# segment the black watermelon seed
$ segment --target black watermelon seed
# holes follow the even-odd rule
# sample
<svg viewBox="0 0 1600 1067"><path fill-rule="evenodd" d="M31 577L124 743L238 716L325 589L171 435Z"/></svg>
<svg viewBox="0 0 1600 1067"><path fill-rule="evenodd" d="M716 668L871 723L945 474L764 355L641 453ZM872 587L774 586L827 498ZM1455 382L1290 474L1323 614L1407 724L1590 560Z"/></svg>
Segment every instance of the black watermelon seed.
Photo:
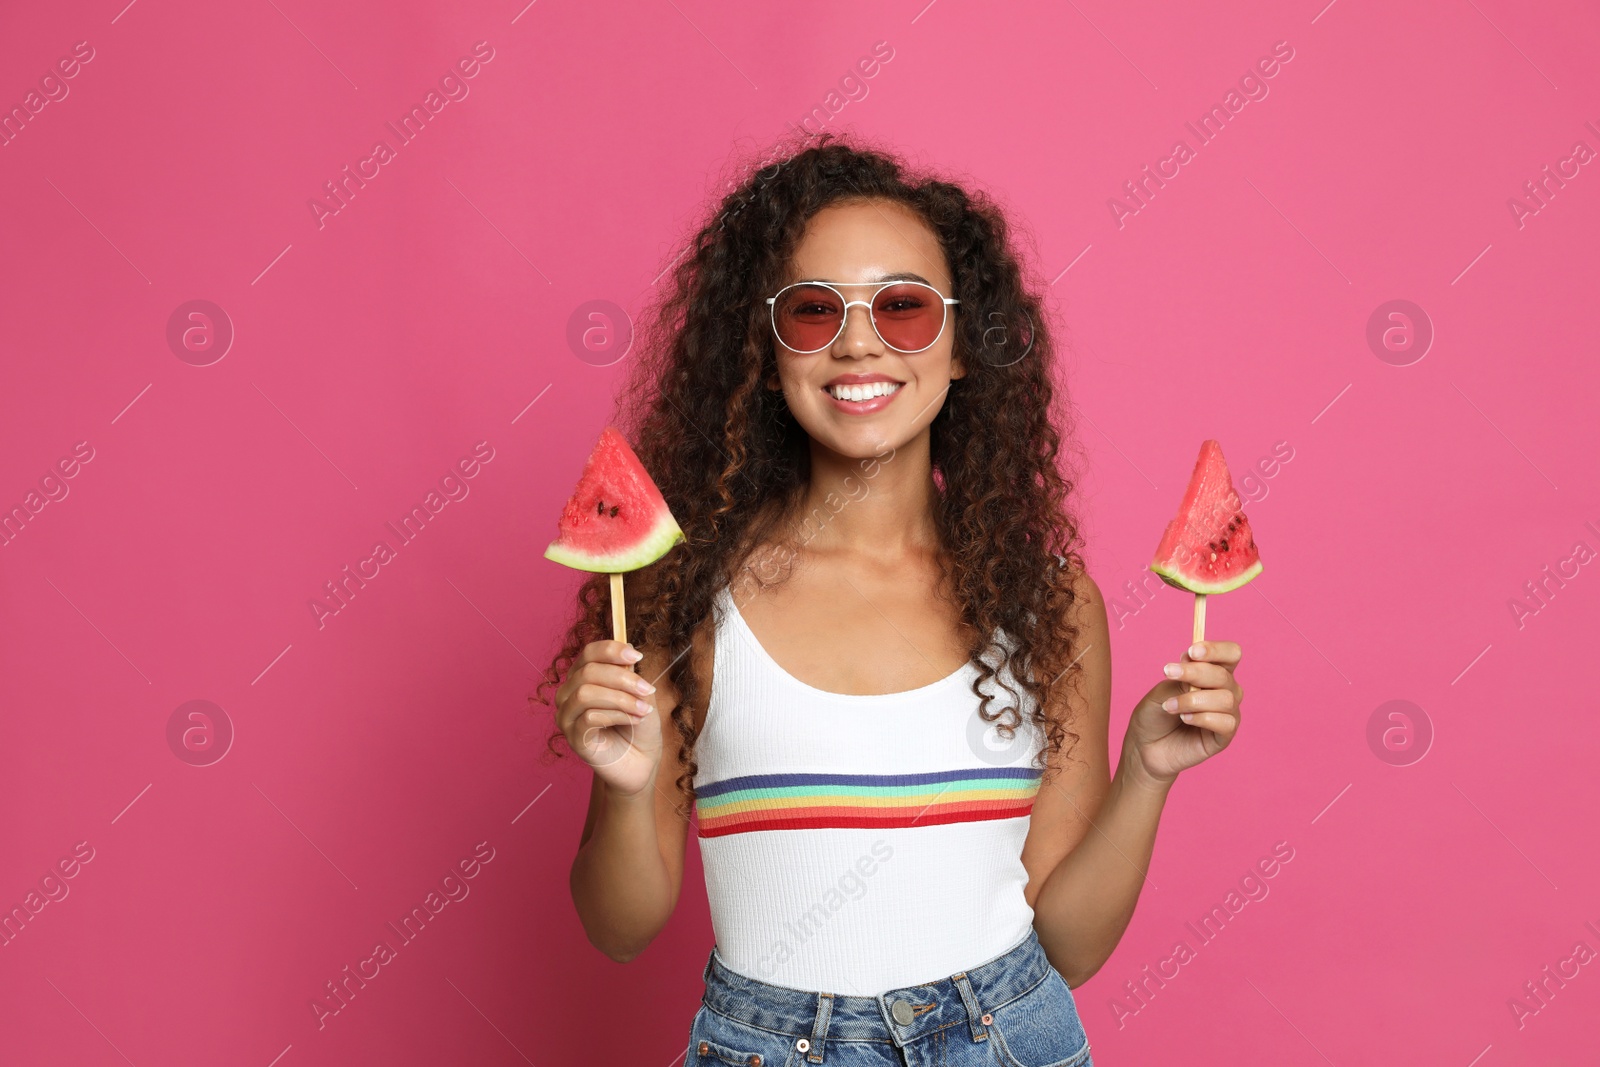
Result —
<svg viewBox="0 0 1600 1067"><path fill-rule="evenodd" d="M619 509L620 505L613 505L610 509L610 515L614 517L618 514Z"/></svg>
<svg viewBox="0 0 1600 1067"><path fill-rule="evenodd" d="M603 515L605 508L603 501L597 501L597 515Z"/></svg>

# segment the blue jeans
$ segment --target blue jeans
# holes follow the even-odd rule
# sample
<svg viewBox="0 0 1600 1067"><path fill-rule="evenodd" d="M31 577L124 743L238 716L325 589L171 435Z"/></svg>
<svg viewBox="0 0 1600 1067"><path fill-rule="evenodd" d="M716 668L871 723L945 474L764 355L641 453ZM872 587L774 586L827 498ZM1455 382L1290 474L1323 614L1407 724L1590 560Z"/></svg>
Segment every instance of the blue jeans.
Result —
<svg viewBox="0 0 1600 1067"><path fill-rule="evenodd" d="M1048 961L1032 928L1024 939L1004 954L957 974L870 997L805 991L766 983L729 971L713 947L704 972L706 990L692 1024L684 1067L807 1067L812 1064L856 1067L1092 1067L1090 1047L1068 985Z"/></svg>

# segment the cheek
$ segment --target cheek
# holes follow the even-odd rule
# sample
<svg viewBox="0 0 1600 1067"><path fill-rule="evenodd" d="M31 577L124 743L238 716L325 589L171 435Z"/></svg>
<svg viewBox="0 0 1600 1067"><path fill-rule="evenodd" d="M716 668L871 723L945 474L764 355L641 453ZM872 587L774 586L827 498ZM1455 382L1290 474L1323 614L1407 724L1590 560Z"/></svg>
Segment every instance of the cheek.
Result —
<svg viewBox="0 0 1600 1067"><path fill-rule="evenodd" d="M805 356L785 356L780 353L778 368L776 377L781 391L788 399L793 400L816 391L820 388L821 382L812 380L815 376L814 361L808 363Z"/></svg>
<svg viewBox="0 0 1600 1067"><path fill-rule="evenodd" d="M820 403L821 397L819 390L814 389L801 379L787 377L780 379L780 387L772 398L776 402L788 410L791 415L814 409Z"/></svg>

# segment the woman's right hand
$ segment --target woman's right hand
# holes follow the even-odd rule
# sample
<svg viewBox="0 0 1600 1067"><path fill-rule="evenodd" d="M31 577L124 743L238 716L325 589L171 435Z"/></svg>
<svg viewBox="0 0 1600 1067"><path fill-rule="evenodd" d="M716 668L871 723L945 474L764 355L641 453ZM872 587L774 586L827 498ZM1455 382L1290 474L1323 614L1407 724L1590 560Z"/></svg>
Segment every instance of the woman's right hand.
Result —
<svg viewBox="0 0 1600 1067"><path fill-rule="evenodd" d="M643 657L629 644L612 640L599 640L586 644L556 693L557 724L575 753L593 768L597 776L615 793L632 795L652 786L662 752L661 723L655 707L653 688L633 671L632 665Z"/></svg>

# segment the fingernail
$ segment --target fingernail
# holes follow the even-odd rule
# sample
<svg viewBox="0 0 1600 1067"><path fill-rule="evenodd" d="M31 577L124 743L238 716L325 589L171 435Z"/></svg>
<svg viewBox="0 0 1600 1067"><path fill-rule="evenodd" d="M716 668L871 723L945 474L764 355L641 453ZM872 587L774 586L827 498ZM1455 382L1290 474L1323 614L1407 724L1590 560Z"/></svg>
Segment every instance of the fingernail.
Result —
<svg viewBox="0 0 1600 1067"><path fill-rule="evenodd" d="M639 698L636 702L636 707L641 715L647 714L652 710L650 705L645 701Z"/></svg>
<svg viewBox="0 0 1600 1067"><path fill-rule="evenodd" d="M641 693L646 695L655 692L656 688L649 682L641 678L636 681L635 685L637 690Z"/></svg>
<svg viewBox="0 0 1600 1067"><path fill-rule="evenodd" d="M1164 674L1169 678L1176 678L1180 676L1182 672L1180 666L1175 663L1166 663L1163 668Z"/></svg>
<svg viewBox="0 0 1600 1067"><path fill-rule="evenodd" d="M1188 723L1192 723L1192 713L1183 713L1180 717L1183 722Z"/></svg>
<svg viewBox="0 0 1600 1067"><path fill-rule="evenodd" d="M1177 706L1177 697L1168 697L1162 704L1162 708L1167 712L1175 711Z"/></svg>
<svg viewBox="0 0 1600 1067"><path fill-rule="evenodd" d="M630 663L637 662L641 659L643 654L635 648L629 646L622 654L622 658Z"/></svg>
<svg viewBox="0 0 1600 1067"><path fill-rule="evenodd" d="M1188 652L1191 658L1197 659L1205 653L1205 645L1197 643L1189 648Z"/></svg>

